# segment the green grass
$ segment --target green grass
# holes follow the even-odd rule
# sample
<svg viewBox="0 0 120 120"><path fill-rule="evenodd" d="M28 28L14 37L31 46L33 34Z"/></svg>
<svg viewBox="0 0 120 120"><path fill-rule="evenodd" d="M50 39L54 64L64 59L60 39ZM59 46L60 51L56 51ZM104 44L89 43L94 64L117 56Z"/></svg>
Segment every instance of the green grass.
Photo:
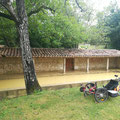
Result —
<svg viewBox="0 0 120 120"><path fill-rule="evenodd" d="M33 95L25 96L17 98L11 99L5 99L1 101L0 102L0 120L119 120L120 118L120 105L119 100L120 102L120 97L113 98L109 97L109 99L104 103L95 103L94 98L93 96L84 97L82 92L81 94L79 91L79 88L66 88L66 89L46 91L36 93Z"/></svg>

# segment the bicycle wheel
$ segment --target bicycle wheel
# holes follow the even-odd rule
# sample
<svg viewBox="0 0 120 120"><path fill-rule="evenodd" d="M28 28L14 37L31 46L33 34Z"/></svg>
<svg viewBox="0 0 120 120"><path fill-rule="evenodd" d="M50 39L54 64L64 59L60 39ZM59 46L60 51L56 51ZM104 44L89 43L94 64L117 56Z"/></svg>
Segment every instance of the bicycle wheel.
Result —
<svg viewBox="0 0 120 120"><path fill-rule="evenodd" d="M87 96L92 94L90 91L90 89L95 85L92 83L87 83L85 86L84 96Z"/></svg>
<svg viewBox="0 0 120 120"><path fill-rule="evenodd" d="M95 93L94 96L96 102L100 103L101 102L105 102L108 98L108 92L106 88L98 88Z"/></svg>

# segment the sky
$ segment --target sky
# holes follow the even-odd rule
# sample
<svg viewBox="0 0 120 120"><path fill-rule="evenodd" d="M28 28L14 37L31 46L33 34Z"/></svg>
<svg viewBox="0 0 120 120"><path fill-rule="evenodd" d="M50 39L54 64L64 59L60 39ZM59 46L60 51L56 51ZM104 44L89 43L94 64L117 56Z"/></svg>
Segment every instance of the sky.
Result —
<svg viewBox="0 0 120 120"><path fill-rule="evenodd" d="M98 11L103 11L105 7L109 6L110 3L114 3L116 1L119 7L120 7L120 0L90 0L90 2L93 6L94 9Z"/></svg>
<svg viewBox="0 0 120 120"><path fill-rule="evenodd" d="M94 25L98 22L96 20L96 13L99 12L104 11L106 7L107 7L112 3L118 2L117 3L117 4L120 9L120 0L85 0L88 4L88 5L94 9L94 16L92 17L95 17L95 18L92 22L91 24Z"/></svg>

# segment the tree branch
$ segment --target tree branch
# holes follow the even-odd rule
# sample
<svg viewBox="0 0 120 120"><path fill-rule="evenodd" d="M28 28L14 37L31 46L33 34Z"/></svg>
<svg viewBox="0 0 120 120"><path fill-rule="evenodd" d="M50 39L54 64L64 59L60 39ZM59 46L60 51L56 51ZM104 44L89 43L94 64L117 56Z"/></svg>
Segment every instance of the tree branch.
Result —
<svg viewBox="0 0 120 120"><path fill-rule="evenodd" d="M5 14L1 12L0 13L0 17L2 17L6 18L10 20L14 20L12 17L12 16Z"/></svg>
<svg viewBox="0 0 120 120"><path fill-rule="evenodd" d="M66 11L67 16L69 17L68 11L66 5L67 0L65 0L64 3L64 7Z"/></svg>
<svg viewBox="0 0 120 120"><path fill-rule="evenodd" d="M18 22L18 18L16 14L12 5L11 0L0 0L0 4L6 9L7 9L7 10L10 14L13 19L12 20L17 23Z"/></svg>
<svg viewBox="0 0 120 120"><path fill-rule="evenodd" d="M67 0L65 0L64 3L64 8L66 5Z"/></svg>
<svg viewBox="0 0 120 120"><path fill-rule="evenodd" d="M35 10L31 10L28 14L28 18L29 17L32 15L37 13L43 9L46 9L52 11L50 12L55 12L55 10L49 7L42 5L42 6Z"/></svg>
<svg viewBox="0 0 120 120"><path fill-rule="evenodd" d="M81 12L83 12L84 11L82 7L79 5L78 0L75 0L76 3L79 8L80 8Z"/></svg>

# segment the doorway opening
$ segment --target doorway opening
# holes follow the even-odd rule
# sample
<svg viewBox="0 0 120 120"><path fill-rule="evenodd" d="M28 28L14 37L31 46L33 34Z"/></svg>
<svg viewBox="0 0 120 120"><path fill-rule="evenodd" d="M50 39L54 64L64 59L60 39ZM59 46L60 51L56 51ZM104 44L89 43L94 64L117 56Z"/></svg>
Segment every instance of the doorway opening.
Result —
<svg viewBox="0 0 120 120"><path fill-rule="evenodd" d="M74 58L66 58L66 71L73 71L74 69Z"/></svg>

